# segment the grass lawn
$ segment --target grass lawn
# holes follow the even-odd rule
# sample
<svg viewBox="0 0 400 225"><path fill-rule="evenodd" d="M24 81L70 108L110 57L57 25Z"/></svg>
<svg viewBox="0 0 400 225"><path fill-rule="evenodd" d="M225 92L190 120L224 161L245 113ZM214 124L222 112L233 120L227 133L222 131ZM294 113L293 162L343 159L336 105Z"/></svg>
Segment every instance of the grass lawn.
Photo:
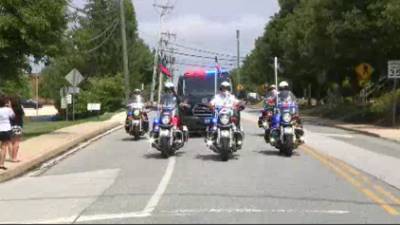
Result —
<svg viewBox="0 0 400 225"><path fill-rule="evenodd" d="M117 113L106 113L98 117L92 117L84 119L73 121L48 121L44 122L40 121L32 121L26 120L24 126L24 133L23 138L24 140L52 132L53 131L66 127L83 123L88 122L104 121L109 119L114 115Z"/></svg>

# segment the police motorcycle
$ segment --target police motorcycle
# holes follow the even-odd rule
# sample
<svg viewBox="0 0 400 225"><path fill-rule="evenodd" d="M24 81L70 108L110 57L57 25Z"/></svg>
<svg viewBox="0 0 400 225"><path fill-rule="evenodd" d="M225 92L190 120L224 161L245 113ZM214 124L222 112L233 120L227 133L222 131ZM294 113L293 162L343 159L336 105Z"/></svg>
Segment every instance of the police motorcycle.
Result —
<svg viewBox="0 0 400 225"><path fill-rule="evenodd" d="M298 127L297 121L299 121L298 114L298 105L288 96L280 96L273 116L272 120L269 138L270 144L278 149L283 154L289 157L293 155L294 150L298 148L298 146L304 142L304 133L302 129Z"/></svg>
<svg viewBox="0 0 400 225"><path fill-rule="evenodd" d="M147 111L144 104L141 100L138 100L128 105L127 117L126 126L126 131L129 135L133 136L135 140L138 140L143 136L149 131L149 124L147 115Z"/></svg>
<svg viewBox="0 0 400 225"><path fill-rule="evenodd" d="M220 154L222 161L228 161L232 154L242 148L243 141L244 137L244 132L238 128L237 124L239 119L235 112L233 107L227 107L216 107L214 111L214 115L211 124L208 128L206 135L206 142L208 147L214 152ZM239 106L238 111L244 110L244 106Z"/></svg>
<svg viewBox="0 0 400 225"><path fill-rule="evenodd" d="M175 152L182 148L188 140L189 133L187 127L184 125L181 131L180 126L180 120L177 113L177 102L175 97L171 95L165 98L162 103L159 113L158 117L154 119L153 125L153 129L150 134L150 140L152 147L161 152L163 157L167 158L175 154Z"/></svg>

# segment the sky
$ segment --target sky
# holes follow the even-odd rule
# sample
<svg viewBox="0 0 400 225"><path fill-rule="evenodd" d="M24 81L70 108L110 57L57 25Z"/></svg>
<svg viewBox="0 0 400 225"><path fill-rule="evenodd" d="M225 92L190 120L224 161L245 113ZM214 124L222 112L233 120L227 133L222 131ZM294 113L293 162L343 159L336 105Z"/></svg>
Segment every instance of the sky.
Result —
<svg viewBox="0 0 400 225"><path fill-rule="evenodd" d="M236 30L239 29L241 33L240 40L240 48L241 56L246 56L254 47L255 39L263 34L265 25L274 14L279 11L279 6L277 0L132 0L135 7L139 29L139 36L151 47L155 47L159 37L160 23L159 12L153 7L153 3L165 3L169 1L170 4L174 5L174 9L166 16L162 24L163 32L177 33L175 43L187 47L232 55L236 55ZM208 65L213 63L213 60L181 56L177 56L177 62L185 64L195 64ZM180 48L179 52L211 57L215 56L203 52L189 50ZM77 7L83 7L86 0L73 0L72 4ZM226 65L221 61L222 67L232 67L232 65ZM194 66L184 66L185 68Z"/></svg>

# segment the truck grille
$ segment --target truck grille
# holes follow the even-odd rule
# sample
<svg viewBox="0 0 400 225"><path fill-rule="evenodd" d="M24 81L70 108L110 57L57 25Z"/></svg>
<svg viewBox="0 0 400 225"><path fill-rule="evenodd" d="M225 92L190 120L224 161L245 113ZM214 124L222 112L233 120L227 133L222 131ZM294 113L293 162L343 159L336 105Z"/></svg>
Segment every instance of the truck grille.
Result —
<svg viewBox="0 0 400 225"><path fill-rule="evenodd" d="M212 116L212 111L205 105L201 105L199 104L194 106L192 111L194 116L203 117L208 117Z"/></svg>

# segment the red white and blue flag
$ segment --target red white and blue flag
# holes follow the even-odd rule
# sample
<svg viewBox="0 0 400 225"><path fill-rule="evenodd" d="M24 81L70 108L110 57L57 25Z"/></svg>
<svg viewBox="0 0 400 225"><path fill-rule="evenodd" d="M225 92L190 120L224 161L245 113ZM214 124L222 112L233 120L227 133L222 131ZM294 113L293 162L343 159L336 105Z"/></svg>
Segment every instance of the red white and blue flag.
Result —
<svg viewBox="0 0 400 225"><path fill-rule="evenodd" d="M162 73L168 77L168 78L172 79L172 75L168 68L166 67L162 64L159 65L159 66Z"/></svg>

